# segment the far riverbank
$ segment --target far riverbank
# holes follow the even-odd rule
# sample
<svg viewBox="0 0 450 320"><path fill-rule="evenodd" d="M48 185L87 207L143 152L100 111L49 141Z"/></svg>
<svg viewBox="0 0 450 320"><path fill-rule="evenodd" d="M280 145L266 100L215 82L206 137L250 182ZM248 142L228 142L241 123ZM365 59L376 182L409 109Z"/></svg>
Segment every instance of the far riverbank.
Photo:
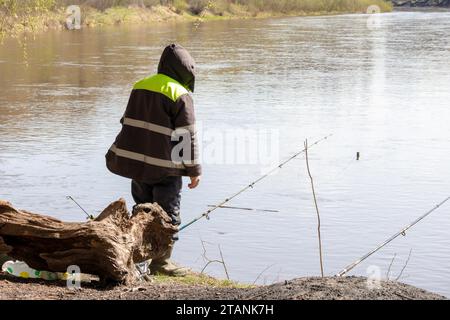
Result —
<svg viewBox="0 0 450 320"><path fill-rule="evenodd" d="M393 10L391 4L383 0L360 0L356 1L341 1L339 6L322 7L316 4L312 5L301 5L302 1L297 5L289 8L285 7L266 7L257 8L253 6L236 4L232 2L222 5L220 0L199 8L190 7L183 1L176 3L185 3L185 5L158 5L149 7L131 6L117 6L104 9L100 9L89 6L80 6L80 24L78 28L117 25L148 25L154 23L168 21L184 21L201 22L211 20L242 19L294 16L307 16L330 15L367 12L370 5L377 5L383 13ZM34 34L44 32L48 30L57 29L63 30L67 28L66 22L69 15L65 6L48 8L37 8L28 10L20 9L7 9L0 7L0 36L15 36L25 33L30 33Z"/></svg>

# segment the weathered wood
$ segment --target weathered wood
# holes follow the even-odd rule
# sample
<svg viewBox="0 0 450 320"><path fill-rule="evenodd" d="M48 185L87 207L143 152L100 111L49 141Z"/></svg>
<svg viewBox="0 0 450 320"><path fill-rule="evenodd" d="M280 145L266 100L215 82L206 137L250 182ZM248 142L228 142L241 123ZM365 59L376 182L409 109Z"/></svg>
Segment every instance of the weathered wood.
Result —
<svg viewBox="0 0 450 320"><path fill-rule="evenodd" d="M173 244L172 236L178 229L171 224L171 219L158 204L146 204L135 206L131 215L127 210L125 200L120 199L107 207L95 220L81 223L74 223L64 222L51 217L16 209L8 202L0 201L0 253L5 253L15 259L24 261L31 267L38 270L44 270L56 272L65 272L70 265L78 265L82 273L98 275L102 280L128 283L134 280L136 276L135 263L141 262L163 256Z"/></svg>

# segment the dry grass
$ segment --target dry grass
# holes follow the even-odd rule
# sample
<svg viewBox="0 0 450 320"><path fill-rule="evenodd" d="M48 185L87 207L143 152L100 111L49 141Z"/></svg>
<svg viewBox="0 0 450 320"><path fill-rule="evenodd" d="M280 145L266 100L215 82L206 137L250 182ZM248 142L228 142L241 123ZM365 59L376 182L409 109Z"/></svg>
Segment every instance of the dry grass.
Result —
<svg viewBox="0 0 450 320"><path fill-rule="evenodd" d="M256 287L253 285L243 284L228 280L217 279L204 274L192 273L187 276L183 277L173 277L161 275L157 275L152 277L155 283L174 284L180 284L196 286L206 286L220 288L236 288L243 289Z"/></svg>
<svg viewBox="0 0 450 320"><path fill-rule="evenodd" d="M209 10L217 14L232 13L238 8L243 8L254 13L261 12L279 12L283 13L296 12L362 12L372 5L378 5L382 11L388 11L392 9L391 1L379 0L0 0L0 10L16 14L20 14L45 11L68 6L73 4L87 6L100 10L104 10L114 7L144 7L148 8L160 5L174 8L177 12L183 12L188 11L195 15L199 15L205 9Z"/></svg>

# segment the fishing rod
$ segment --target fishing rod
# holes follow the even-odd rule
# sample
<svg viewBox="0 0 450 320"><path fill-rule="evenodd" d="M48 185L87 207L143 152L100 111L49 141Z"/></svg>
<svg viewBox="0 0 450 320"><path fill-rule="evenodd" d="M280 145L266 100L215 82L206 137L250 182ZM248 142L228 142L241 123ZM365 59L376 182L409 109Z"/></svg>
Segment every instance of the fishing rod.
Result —
<svg viewBox="0 0 450 320"><path fill-rule="evenodd" d="M90 215L76 200L71 196L66 196L66 198L72 201L87 215L87 219L91 220L95 220L94 219L93 215Z"/></svg>
<svg viewBox="0 0 450 320"><path fill-rule="evenodd" d="M397 233L395 234L377 247L356 261L349 265L337 274L336 276L341 277L343 276L358 265L375 253L388 244L401 235L406 237L406 231L418 223L426 217L438 209L443 205L450 200L450 196L440 203L410 224Z"/></svg>
<svg viewBox="0 0 450 320"><path fill-rule="evenodd" d="M276 171L280 169L286 164L300 155L306 151L306 147L304 149L296 153L286 160L281 163L276 167L272 169L268 172L253 182L246 186L242 189L223 201L204 212L203 214L184 225L179 228L179 231L181 231L195 223L203 218L210 219L209 215L217 209L222 207L230 201L246 191L254 187L254 185L258 183ZM334 134L330 134L318 140L312 144L308 148L316 145L332 136Z"/></svg>

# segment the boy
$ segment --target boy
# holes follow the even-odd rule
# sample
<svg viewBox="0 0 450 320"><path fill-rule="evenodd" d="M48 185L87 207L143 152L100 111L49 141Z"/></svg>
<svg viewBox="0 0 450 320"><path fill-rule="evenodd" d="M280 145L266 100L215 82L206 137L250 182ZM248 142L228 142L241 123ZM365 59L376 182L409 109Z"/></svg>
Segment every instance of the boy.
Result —
<svg viewBox="0 0 450 320"><path fill-rule="evenodd" d="M165 48L160 60L157 74L141 80L134 85L125 113L121 120L122 129L106 156L107 168L114 173L132 179L132 196L137 204L157 202L171 217L174 225L180 225L180 206L182 183L182 176L190 177L189 189L194 189L199 185L201 174L201 167L197 160L198 154L196 139L194 105L189 92L194 92L195 78L195 63L188 51L178 44L171 44ZM184 276L188 270L177 266L169 260L172 249L165 257L152 261L150 265L150 272L176 276ZM179 150L181 143L186 147ZM173 240L179 240L176 235Z"/></svg>

